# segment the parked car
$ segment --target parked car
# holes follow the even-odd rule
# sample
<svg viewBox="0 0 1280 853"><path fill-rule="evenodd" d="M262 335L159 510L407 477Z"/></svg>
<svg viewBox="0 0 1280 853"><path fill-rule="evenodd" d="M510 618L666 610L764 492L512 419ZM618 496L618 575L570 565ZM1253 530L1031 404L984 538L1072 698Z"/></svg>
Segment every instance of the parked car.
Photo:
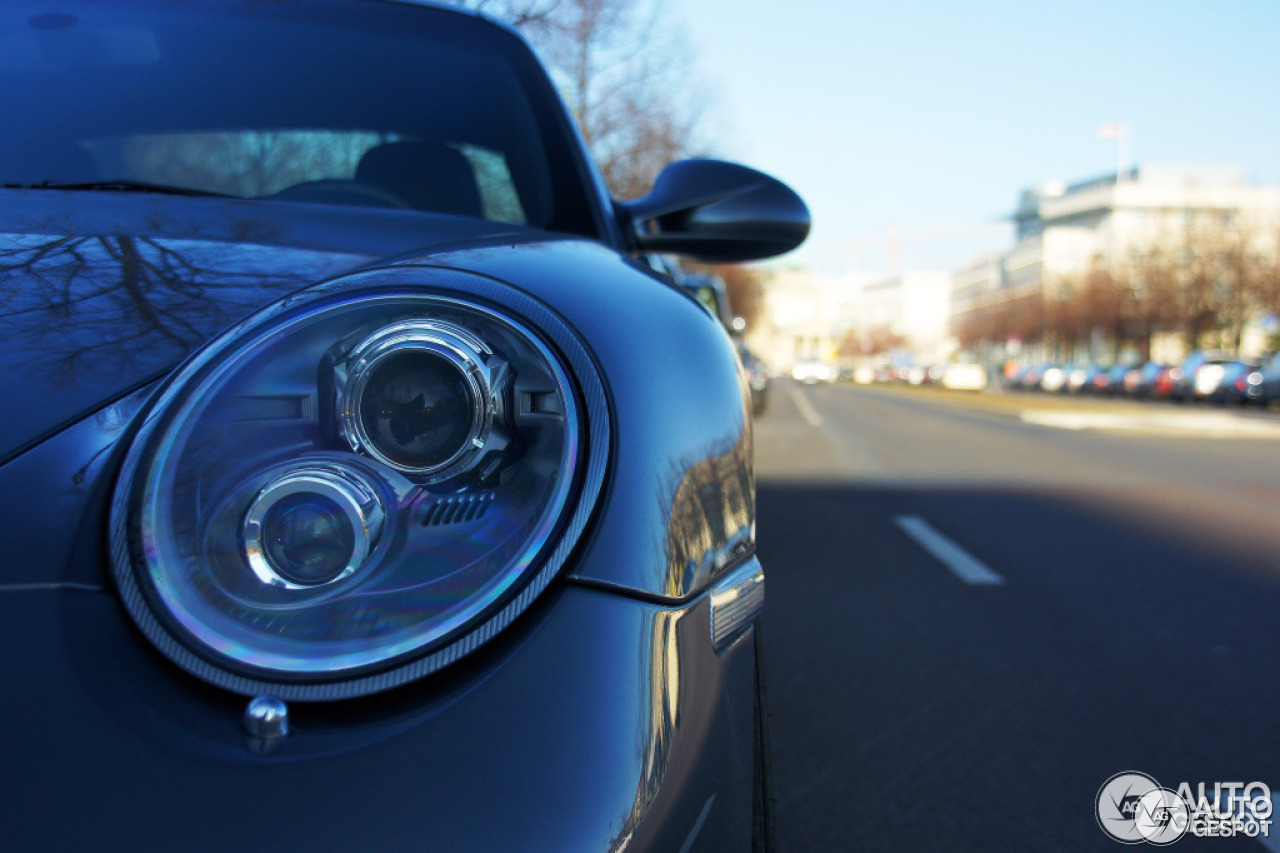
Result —
<svg viewBox="0 0 1280 853"><path fill-rule="evenodd" d="M700 159L671 164L644 198L610 200L546 72L516 32L467 11L380 0L203 3L9 0L0 24L0 389L7 406L0 424L3 662L5 844L21 850L472 850L749 849L759 785L755 631L765 578L755 552L749 398L730 337L683 290L645 266L642 254L671 251L714 262L769 257L799 245L810 226L805 204L783 184L739 165Z"/></svg>
<svg viewBox="0 0 1280 853"><path fill-rule="evenodd" d="M1181 367L1169 365L1161 368L1157 374L1155 379L1153 396L1158 399L1166 400L1173 399L1175 390L1182 375Z"/></svg>
<svg viewBox="0 0 1280 853"><path fill-rule="evenodd" d="M1098 381L1100 377L1105 381L1107 369L1096 364L1078 366L1070 370L1068 374L1066 390L1070 393L1078 394L1085 393L1094 393L1099 390Z"/></svg>
<svg viewBox="0 0 1280 853"><path fill-rule="evenodd" d="M1226 364L1217 385L1206 396L1207 401L1231 405L1242 405L1258 400L1262 377L1259 370L1260 364L1257 360L1247 359L1233 361Z"/></svg>
<svg viewBox="0 0 1280 853"><path fill-rule="evenodd" d="M988 383L988 375L986 370L981 364L969 361L946 364L940 381L943 387L953 390L979 391L985 389Z"/></svg>
<svg viewBox="0 0 1280 853"><path fill-rule="evenodd" d="M1040 389L1049 393L1065 393L1068 388L1068 378L1073 368L1054 365L1048 365L1041 371L1038 384Z"/></svg>
<svg viewBox="0 0 1280 853"><path fill-rule="evenodd" d="M1264 359L1256 375L1257 383L1252 382L1254 376L1250 374L1251 383L1256 385L1256 401L1264 407L1269 407L1280 404L1280 353L1276 353L1268 359Z"/></svg>
<svg viewBox="0 0 1280 853"><path fill-rule="evenodd" d="M1129 371L1125 375L1125 388L1128 394L1136 398L1148 398L1157 396L1157 384L1163 374L1167 374L1170 366L1154 361L1149 361L1139 368Z"/></svg>
<svg viewBox="0 0 1280 853"><path fill-rule="evenodd" d="M942 377L945 368L940 365L913 365L906 368L905 380L909 385L916 386L937 384Z"/></svg>
<svg viewBox="0 0 1280 853"><path fill-rule="evenodd" d="M1013 390L1022 391L1028 391L1038 389L1040 379L1043 372L1049 365L1043 364L1033 364L1020 367L1014 372L1010 381L1010 386Z"/></svg>
<svg viewBox="0 0 1280 853"><path fill-rule="evenodd" d="M768 402L768 395L771 373L766 363L758 356L744 345L740 345L738 349L740 360L746 374L751 393L751 397L753 414L757 416L761 415L766 411Z"/></svg>
<svg viewBox="0 0 1280 853"><path fill-rule="evenodd" d="M1203 399L1215 390L1220 382L1224 366L1234 358L1231 354L1222 350L1195 350L1187 356L1175 371L1170 373L1173 384L1169 395L1172 399L1183 402Z"/></svg>
<svg viewBox="0 0 1280 853"><path fill-rule="evenodd" d="M1129 393L1126 383L1131 373L1135 385L1140 376L1140 369L1135 365L1125 362L1118 362L1094 380L1094 387L1097 393L1109 396L1117 396L1124 395Z"/></svg>
<svg viewBox="0 0 1280 853"><path fill-rule="evenodd" d="M649 262L691 294L706 310L722 324L726 332L735 338L737 351L750 389L753 415L762 415L767 408L768 388L771 375L767 365L743 343L740 336L741 328L745 328L745 320L732 314L725 281L718 276L684 272L666 256L648 257Z"/></svg>
<svg viewBox="0 0 1280 853"><path fill-rule="evenodd" d="M724 280L718 276L699 273L684 273L677 269L664 269L694 296L712 316L716 317L730 334L734 333L733 325L734 317L732 313L726 286Z"/></svg>

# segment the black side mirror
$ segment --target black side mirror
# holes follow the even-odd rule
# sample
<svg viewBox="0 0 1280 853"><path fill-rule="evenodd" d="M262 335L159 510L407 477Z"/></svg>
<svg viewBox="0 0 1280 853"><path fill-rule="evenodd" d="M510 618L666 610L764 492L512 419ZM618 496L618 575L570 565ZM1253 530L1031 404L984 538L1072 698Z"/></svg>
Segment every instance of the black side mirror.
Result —
<svg viewBox="0 0 1280 853"><path fill-rule="evenodd" d="M695 159L672 163L660 173L650 194L634 201L617 203L618 210L631 222L636 251L684 254L706 262L732 262L754 260L782 254L802 244L810 229L810 214L803 200L781 181L744 166L710 159Z"/></svg>

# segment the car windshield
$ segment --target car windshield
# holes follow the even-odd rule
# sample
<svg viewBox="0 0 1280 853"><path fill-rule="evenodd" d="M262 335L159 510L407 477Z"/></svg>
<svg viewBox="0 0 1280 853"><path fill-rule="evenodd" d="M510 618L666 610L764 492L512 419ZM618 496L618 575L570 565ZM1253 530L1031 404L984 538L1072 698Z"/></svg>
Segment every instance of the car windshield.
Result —
<svg viewBox="0 0 1280 853"><path fill-rule="evenodd" d="M474 16L389 3L317 2L265 3L152 2L51 4L43 2L6 2L0 13L0 126L0 185L187 192L249 198L426 210L593 235L596 230L589 193L556 97L535 59L517 37Z"/></svg>

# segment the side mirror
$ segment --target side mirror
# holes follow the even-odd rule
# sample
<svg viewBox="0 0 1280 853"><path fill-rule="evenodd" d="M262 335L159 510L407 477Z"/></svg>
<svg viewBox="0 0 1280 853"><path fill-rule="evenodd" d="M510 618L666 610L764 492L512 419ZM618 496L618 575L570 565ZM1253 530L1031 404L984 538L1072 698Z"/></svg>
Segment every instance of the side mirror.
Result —
<svg viewBox="0 0 1280 853"><path fill-rule="evenodd" d="M760 259L782 254L802 244L810 229L810 214L802 198L780 181L748 167L717 160L696 159L676 162L663 169L650 193L636 201L616 203L619 210L631 223L636 247L638 251L682 254L707 262L734 262Z"/></svg>

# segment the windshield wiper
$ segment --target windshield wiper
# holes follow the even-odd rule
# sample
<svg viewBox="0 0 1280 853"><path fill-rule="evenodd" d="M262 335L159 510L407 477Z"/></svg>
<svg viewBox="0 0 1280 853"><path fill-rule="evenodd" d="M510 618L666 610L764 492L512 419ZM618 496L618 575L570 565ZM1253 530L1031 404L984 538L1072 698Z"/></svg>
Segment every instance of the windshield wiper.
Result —
<svg viewBox="0 0 1280 853"><path fill-rule="evenodd" d="M195 196L228 197L223 194L203 190L130 180L117 179L100 181L74 182L45 181L37 183L3 183L0 187L8 189L40 189L127 192L135 192Z"/></svg>

